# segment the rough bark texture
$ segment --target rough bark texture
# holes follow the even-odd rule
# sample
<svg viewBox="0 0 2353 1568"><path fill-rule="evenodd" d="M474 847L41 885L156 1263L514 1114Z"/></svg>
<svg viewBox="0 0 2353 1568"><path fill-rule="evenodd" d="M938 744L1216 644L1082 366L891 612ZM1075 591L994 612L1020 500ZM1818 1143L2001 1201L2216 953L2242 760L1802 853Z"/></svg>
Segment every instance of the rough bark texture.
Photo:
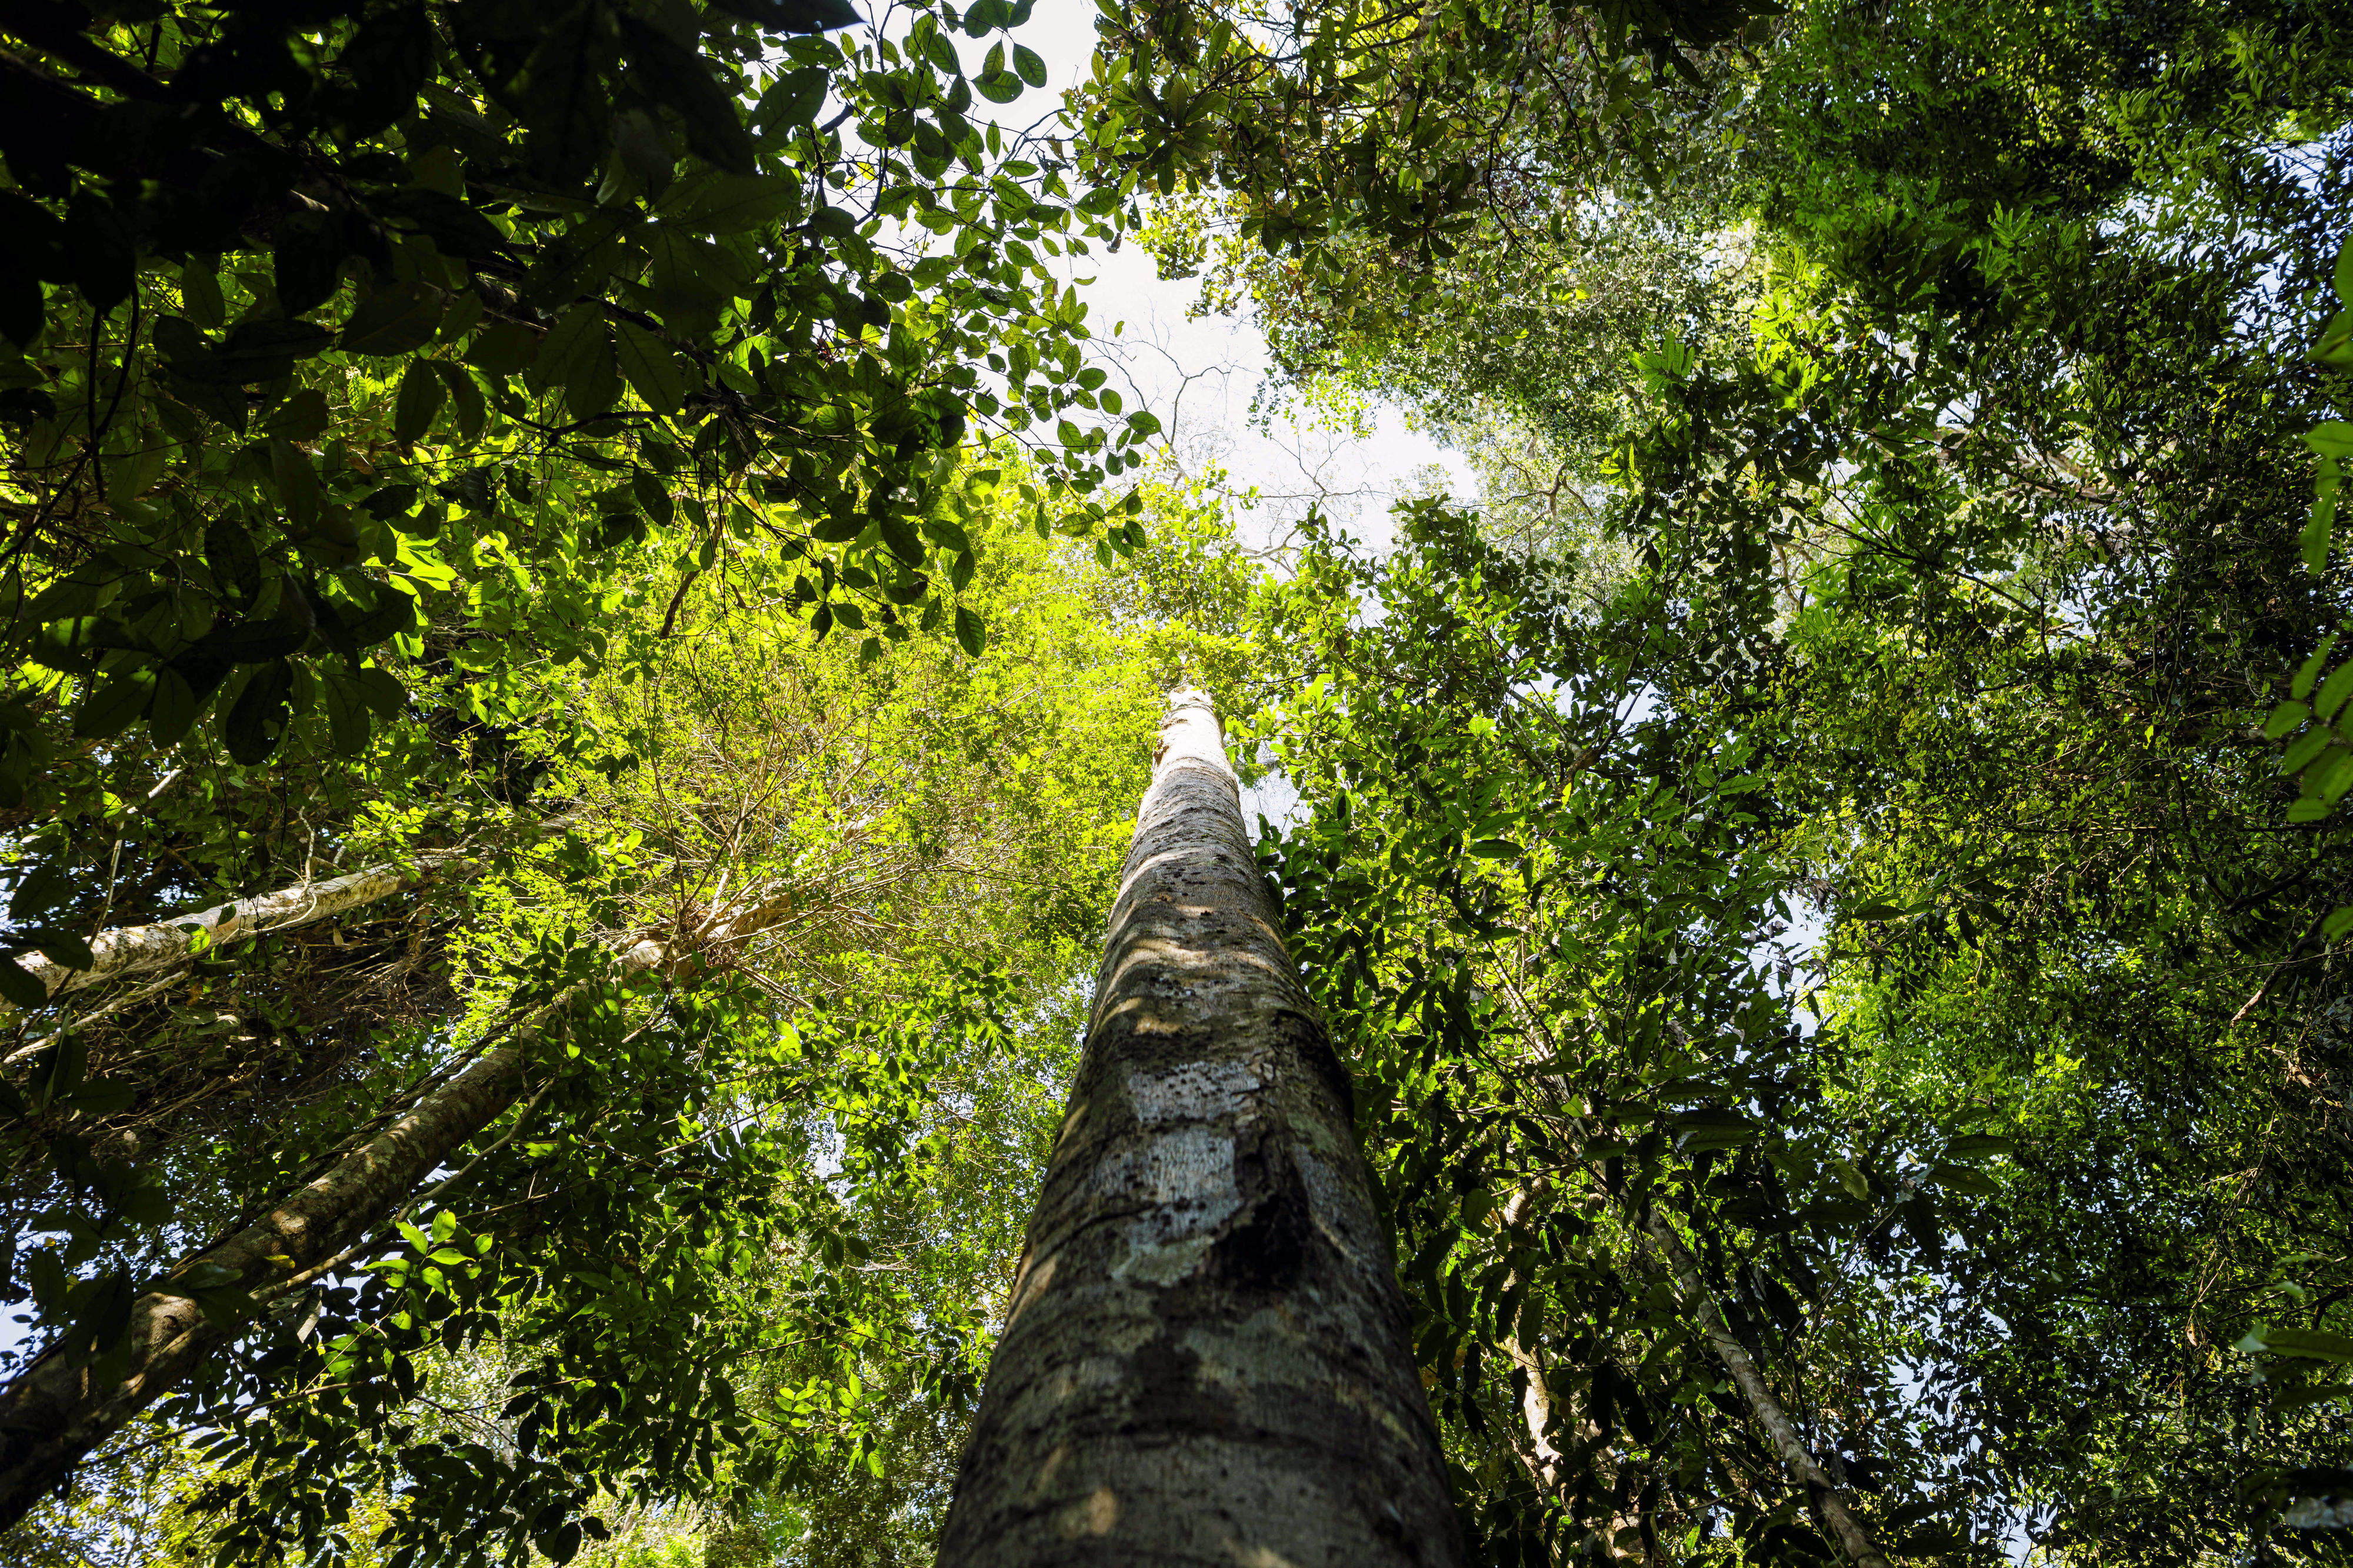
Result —
<svg viewBox="0 0 2353 1568"><path fill-rule="evenodd" d="M1715 1352L1732 1374L1746 1401L1794 1479L1805 1488L1819 1517L1828 1525L1855 1568L1890 1568L1888 1562L1848 1505L1843 1494L1814 1458L1746 1350L1729 1330L1701 1279L1688 1248L1665 1219L1653 1210L1647 1225L1688 1305L1694 1309Z"/></svg>
<svg viewBox="0 0 2353 1568"><path fill-rule="evenodd" d="M239 900L164 922L104 931L90 942L95 964L90 969L69 969L38 953L25 953L12 962L43 984L50 999L101 983L153 973L185 963L200 952L238 939L322 920L419 886L437 876L466 872L482 863L474 850L425 852L409 865L382 864L322 882L307 883ZM16 1011L14 1005L0 1000L0 1019ZM562 826L560 821L542 826L543 833Z"/></svg>
<svg viewBox="0 0 2353 1568"><path fill-rule="evenodd" d="M514 1102L532 1030L525 1029L426 1098L393 1124L229 1237L184 1259L169 1278L181 1279L206 1263L233 1271L237 1288L262 1294L317 1268L385 1220L421 1182ZM56 1348L37 1358L0 1394L0 1531L5 1531L69 1474L83 1457L240 1331L218 1327L187 1297L155 1289L136 1298L130 1315L128 1364L115 1376L101 1380L91 1366L70 1366ZM644 941L622 955L623 973L638 973L662 962L665 949Z"/></svg>
<svg viewBox="0 0 2353 1568"><path fill-rule="evenodd" d="M1409 1350L1407 1312L1353 1131L1350 1084L1282 944L1206 696L1175 693L1113 919L1082 1063L1033 1220L940 1550L942 1568L1018 1568L1079 1563L1279 1568L1452 1568L1463 1560L1435 1429Z"/></svg>

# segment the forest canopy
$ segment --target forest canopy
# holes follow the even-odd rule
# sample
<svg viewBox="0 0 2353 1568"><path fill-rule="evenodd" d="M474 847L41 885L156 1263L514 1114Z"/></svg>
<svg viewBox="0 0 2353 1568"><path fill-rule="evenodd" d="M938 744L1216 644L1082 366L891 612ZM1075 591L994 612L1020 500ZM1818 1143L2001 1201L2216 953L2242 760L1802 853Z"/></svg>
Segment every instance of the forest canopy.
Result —
<svg viewBox="0 0 2353 1568"><path fill-rule="evenodd" d="M2093 4L1098 0L1084 73L1054 95L1030 0L854 7L837 0L30 0L0 15L0 1547L26 1564L930 1563L1073 1079L1166 691L1206 688L1253 800L1256 859L1346 1082L1464 1542L1474 1563L2334 1563L2353 1530L2353 1022L2333 969L2353 930L2341 803L2353 787L2353 576L2336 508L2353 443L2353 10L2329 0ZM1087 268L1126 246L1268 344L1263 401L1365 428L1385 408L1461 453L1472 481L1401 497L1383 531L1311 512L1280 550L1111 383Z"/></svg>

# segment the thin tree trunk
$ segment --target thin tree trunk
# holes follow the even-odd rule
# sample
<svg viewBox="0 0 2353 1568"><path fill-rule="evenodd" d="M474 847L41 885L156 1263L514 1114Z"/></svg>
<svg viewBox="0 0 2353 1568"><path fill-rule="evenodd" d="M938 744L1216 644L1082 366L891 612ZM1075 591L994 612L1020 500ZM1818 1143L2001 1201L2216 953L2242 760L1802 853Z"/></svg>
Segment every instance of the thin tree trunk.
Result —
<svg viewBox="0 0 2353 1568"><path fill-rule="evenodd" d="M307 882L147 925L118 928L101 932L89 944L96 963L89 969L69 969L38 953L22 954L13 962L45 986L50 999L105 982L153 973L188 962L200 953L236 940L326 919L422 885L440 874L475 869L483 862L480 852L467 848L424 852L412 864L384 863L322 882ZM559 818L539 825L542 836L564 826L567 819ZM0 1000L0 1019L18 1011L13 1004Z"/></svg>
<svg viewBox="0 0 2353 1568"><path fill-rule="evenodd" d="M1026 1245L940 1549L942 1568L1031 1568L1046 1564L1293 1564L1299 1568L1453 1568L1464 1560L1437 1436L1409 1350L1407 1312L1352 1126L1352 1087L1277 931L1276 911L1245 834L1216 718L1201 692L1174 692L1113 919L1083 1058Z"/></svg>
<svg viewBox="0 0 2353 1568"><path fill-rule="evenodd" d="M1512 1436L1514 1449L1537 1486L1563 1500L1573 1494L1577 1479L1568 1467L1567 1457L1549 1436L1555 1424L1552 1394L1539 1357L1523 1346L1508 1326L1500 1344L1526 1381L1520 1408L1527 1437ZM1623 1539L1630 1534L1637 1543L1631 1550L1637 1562L1649 1563L1658 1560L1643 1539L1641 1515L1620 1512L1607 1525L1594 1527L1577 1550L1598 1543L1611 1563L1621 1561ZM1507 1227L1522 1224L1531 1205L1550 1189L1551 1182L1538 1177L1521 1188L1506 1204L1503 1215ZM1578 1443L1591 1446L1599 1436L1599 1428L1579 1411L1569 1417ZM1520 1282L1516 1272L1506 1278L1505 1293Z"/></svg>
<svg viewBox="0 0 2353 1568"><path fill-rule="evenodd" d="M1814 1458L1746 1350L1729 1330L1702 1280L1687 1247L1655 1208L1646 1223L1687 1303L1697 1316L1714 1351L1732 1374L1751 1410L1795 1480L1806 1489L1818 1515L1828 1524L1854 1568L1889 1568L1888 1561L1853 1514L1841 1490Z"/></svg>
<svg viewBox="0 0 2353 1568"><path fill-rule="evenodd" d="M534 1027L526 1026L365 1142L227 1238L184 1259L169 1278L180 1279L206 1265L216 1265L249 1295L268 1295L324 1265L387 1218L419 1184L513 1103ZM0 1394L0 1531L5 1531L69 1475L81 1458L242 1330L219 1327L188 1297L156 1289L138 1296L130 1310L128 1364L103 1380L90 1365L72 1366L56 1346L34 1360ZM637 973L663 962L667 949L647 940L621 955L624 973ZM542 1012L543 1019L557 1015L580 993L575 989Z"/></svg>

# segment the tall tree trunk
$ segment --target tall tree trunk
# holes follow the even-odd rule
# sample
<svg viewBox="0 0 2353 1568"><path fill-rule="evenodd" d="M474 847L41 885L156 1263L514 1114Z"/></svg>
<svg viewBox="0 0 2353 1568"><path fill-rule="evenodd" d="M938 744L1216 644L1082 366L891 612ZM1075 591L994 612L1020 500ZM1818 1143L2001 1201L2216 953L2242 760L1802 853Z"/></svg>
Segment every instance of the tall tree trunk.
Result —
<svg viewBox="0 0 2353 1568"><path fill-rule="evenodd" d="M257 1221L182 1261L168 1279L221 1279L263 1300L334 1268L349 1247L384 1223L424 1180L512 1104L522 1083L522 1069L534 1030L526 1026L302 1187L279 1200ZM216 1324L190 1297L158 1288L136 1297L128 1318L128 1363L109 1365L103 1379L93 1365L72 1365L56 1346L33 1361L0 1394L0 1531L4 1531L70 1473L81 1458L241 1331ZM637 973L664 962L667 949L646 940L621 955L624 973ZM543 1018L559 1015L579 993L575 989L542 1012Z"/></svg>
<svg viewBox="0 0 2353 1568"><path fill-rule="evenodd" d="M1746 1351L1730 1331L1704 1285L1688 1248L1662 1215L1653 1208L1646 1224L1686 1302L1695 1313L1716 1355L1732 1374L1747 1405L1793 1478L1806 1491L1816 1513L1836 1537L1843 1552L1857 1568L1891 1568L1887 1561L1839 1489L1810 1453Z"/></svg>
<svg viewBox="0 0 2353 1568"><path fill-rule="evenodd" d="M1277 931L1276 912L1245 833L1216 717L1202 692L1174 692L1111 925L1083 1059L1028 1238L940 1549L942 1568L1029 1568L1049 1563L1293 1564L1299 1568L1452 1567L1464 1560L1435 1428L1409 1349L1407 1313L1353 1128L1351 1085Z"/></svg>
<svg viewBox="0 0 2353 1568"><path fill-rule="evenodd" d="M484 863L480 850L454 849L425 852L409 864L385 863L321 882L306 882L148 925L118 928L101 932L90 942L95 963L89 969L69 969L37 952L9 960L43 984L50 999L104 982L151 974L185 963L204 952L239 939L322 920L422 885L437 876L470 871ZM540 837L562 829L569 819L558 818L538 825ZM17 1010L13 1004L0 1000L0 1020Z"/></svg>

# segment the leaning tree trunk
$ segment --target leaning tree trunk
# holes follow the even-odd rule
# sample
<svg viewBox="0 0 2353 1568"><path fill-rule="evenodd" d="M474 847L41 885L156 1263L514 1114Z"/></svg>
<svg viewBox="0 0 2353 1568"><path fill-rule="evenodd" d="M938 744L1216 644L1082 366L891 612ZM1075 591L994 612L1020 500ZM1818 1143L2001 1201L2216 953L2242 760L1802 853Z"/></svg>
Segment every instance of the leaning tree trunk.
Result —
<svg viewBox="0 0 2353 1568"><path fill-rule="evenodd" d="M1732 1374L1744 1398L1793 1479L1804 1489L1815 1511L1836 1537L1842 1552L1857 1568L1891 1568L1865 1525L1857 1518L1841 1490L1814 1458L1746 1349L1731 1332L1699 1275L1694 1259L1668 1220L1654 1208L1647 1215L1646 1228L1657 1246L1688 1307L1695 1313L1714 1352Z"/></svg>
<svg viewBox="0 0 2353 1568"><path fill-rule="evenodd" d="M525 1026L307 1184L278 1199L252 1224L183 1259L162 1282L136 1296L128 1316L128 1352L101 1376L92 1364L76 1364L53 1345L0 1391L0 1532L72 1474L83 1458L242 1331L243 1323L223 1328L174 1285L192 1277L230 1284L264 1302L340 1268L427 1177L515 1102L536 1026ZM620 972L629 975L673 962L662 943L643 940L619 955ZM540 1016L560 1016L586 987L560 995ZM723 927L714 936L723 941L737 931Z"/></svg>
<svg viewBox="0 0 2353 1568"><path fill-rule="evenodd" d="M408 863L383 863L324 881L301 883L150 924L105 931L90 940L91 967L72 970L36 952L7 960L41 984L50 1000L90 986L177 968L231 942L323 920L420 886L438 877L458 877L480 868L485 858L479 850L449 849L423 852ZM562 829L571 819L559 816L536 825L542 837ZM0 999L0 1022L16 1011L16 1004Z"/></svg>
<svg viewBox="0 0 2353 1568"><path fill-rule="evenodd" d="M1215 714L1201 692L1174 692L1113 919L1082 1062L1027 1241L942 1542L942 1568L1025 1568L1046 1564L1292 1564L1298 1568L1451 1567L1463 1562L1437 1435L1409 1350L1407 1313L1352 1125L1352 1087L1276 930L1276 911L1245 834Z"/></svg>

